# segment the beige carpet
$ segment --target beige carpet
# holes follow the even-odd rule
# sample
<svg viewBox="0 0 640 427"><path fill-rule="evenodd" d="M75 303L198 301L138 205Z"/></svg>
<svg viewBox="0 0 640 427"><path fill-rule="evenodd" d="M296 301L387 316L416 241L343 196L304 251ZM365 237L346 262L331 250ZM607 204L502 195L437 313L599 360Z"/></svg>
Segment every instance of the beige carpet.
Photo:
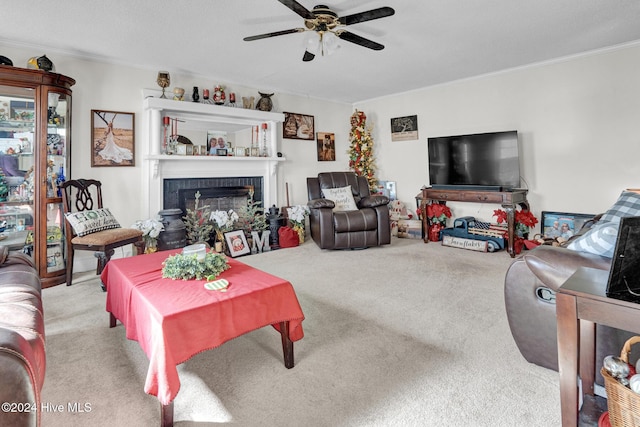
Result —
<svg viewBox="0 0 640 427"><path fill-rule="evenodd" d="M491 254L444 247L415 240L393 238L391 246L355 251L321 251L311 240L299 247L240 258L244 262L289 280L294 286L305 315L305 338L295 344L296 368L284 369L279 334L271 328L263 328L236 339L219 348L199 354L180 366L181 389L175 401L175 425L180 426L209 426L225 424L253 426L560 426L558 374L525 362L510 335L503 302L503 279L511 260L505 251ZM126 340L122 325L109 329L104 296L94 275L84 273L72 287L60 286L43 290L47 340L47 371L42 400L64 410L43 412L43 426L154 426L159 424L159 401L143 392L148 360L136 342ZM89 412L69 411L69 403L88 404Z"/></svg>

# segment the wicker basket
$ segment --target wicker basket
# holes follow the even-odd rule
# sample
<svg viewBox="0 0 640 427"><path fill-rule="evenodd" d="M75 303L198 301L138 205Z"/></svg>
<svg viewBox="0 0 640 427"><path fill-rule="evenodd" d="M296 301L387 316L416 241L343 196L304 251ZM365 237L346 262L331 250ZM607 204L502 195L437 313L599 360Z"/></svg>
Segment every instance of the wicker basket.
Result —
<svg viewBox="0 0 640 427"><path fill-rule="evenodd" d="M621 384L602 367L601 372L604 379L607 396L607 403L609 414L609 419L612 427L640 427L640 394L635 393L629 388ZM640 336L635 336L627 340L621 352L620 357L623 361L628 362L629 355L633 344L640 343Z"/></svg>

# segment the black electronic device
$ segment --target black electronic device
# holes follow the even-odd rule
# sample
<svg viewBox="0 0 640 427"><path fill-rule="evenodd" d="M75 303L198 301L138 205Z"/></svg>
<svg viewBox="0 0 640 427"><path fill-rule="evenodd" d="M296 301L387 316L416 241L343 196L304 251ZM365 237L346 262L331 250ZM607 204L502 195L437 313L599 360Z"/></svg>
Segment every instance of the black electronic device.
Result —
<svg viewBox="0 0 640 427"><path fill-rule="evenodd" d="M430 184L432 188L453 189L468 189L488 191L507 191L511 189L520 187L520 163L518 131L509 131L428 138L428 155Z"/></svg>
<svg viewBox="0 0 640 427"><path fill-rule="evenodd" d="M606 291L606 295L611 298L640 303L640 217L627 217L621 219L619 227L618 234L607 285Z"/></svg>

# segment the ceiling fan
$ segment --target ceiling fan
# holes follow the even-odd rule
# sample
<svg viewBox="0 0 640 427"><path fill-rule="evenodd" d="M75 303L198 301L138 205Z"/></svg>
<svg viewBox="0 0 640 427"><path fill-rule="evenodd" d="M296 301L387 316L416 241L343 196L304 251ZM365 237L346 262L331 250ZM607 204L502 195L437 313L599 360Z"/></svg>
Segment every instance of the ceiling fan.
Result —
<svg viewBox="0 0 640 427"><path fill-rule="evenodd" d="M304 19L304 28L297 28L252 36L243 38L244 41L251 41L289 34L310 31L314 31L319 34L319 43L310 40L309 46L304 53L303 62L312 61L315 57L316 45L324 55L326 49L331 47L333 36L341 39L373 50L380 50L385 49L383 45L360 36L346 30L341 27L382 18L394 15L395 11L390 7L382 7L354 14L341 17L327 6L323 5L317 5L310 11L295 0L277 0Z"/></svg>

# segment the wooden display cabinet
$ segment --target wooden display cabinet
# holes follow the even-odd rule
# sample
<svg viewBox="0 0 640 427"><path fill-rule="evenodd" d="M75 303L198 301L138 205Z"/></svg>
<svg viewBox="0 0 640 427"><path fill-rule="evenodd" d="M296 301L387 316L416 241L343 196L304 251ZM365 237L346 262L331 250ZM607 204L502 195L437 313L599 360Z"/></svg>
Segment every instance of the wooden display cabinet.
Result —
<svg viewBox="0 0 640 427"><path fill-rule="evenodd" d="M62 201L57 191L60 176L70 176L71 132L71 88L75 83L74 79L51 72L0 65L0 171L2 175L0 181L0 244L30 254L33 258L44 287L65 283L66 255Z"/></svg>

